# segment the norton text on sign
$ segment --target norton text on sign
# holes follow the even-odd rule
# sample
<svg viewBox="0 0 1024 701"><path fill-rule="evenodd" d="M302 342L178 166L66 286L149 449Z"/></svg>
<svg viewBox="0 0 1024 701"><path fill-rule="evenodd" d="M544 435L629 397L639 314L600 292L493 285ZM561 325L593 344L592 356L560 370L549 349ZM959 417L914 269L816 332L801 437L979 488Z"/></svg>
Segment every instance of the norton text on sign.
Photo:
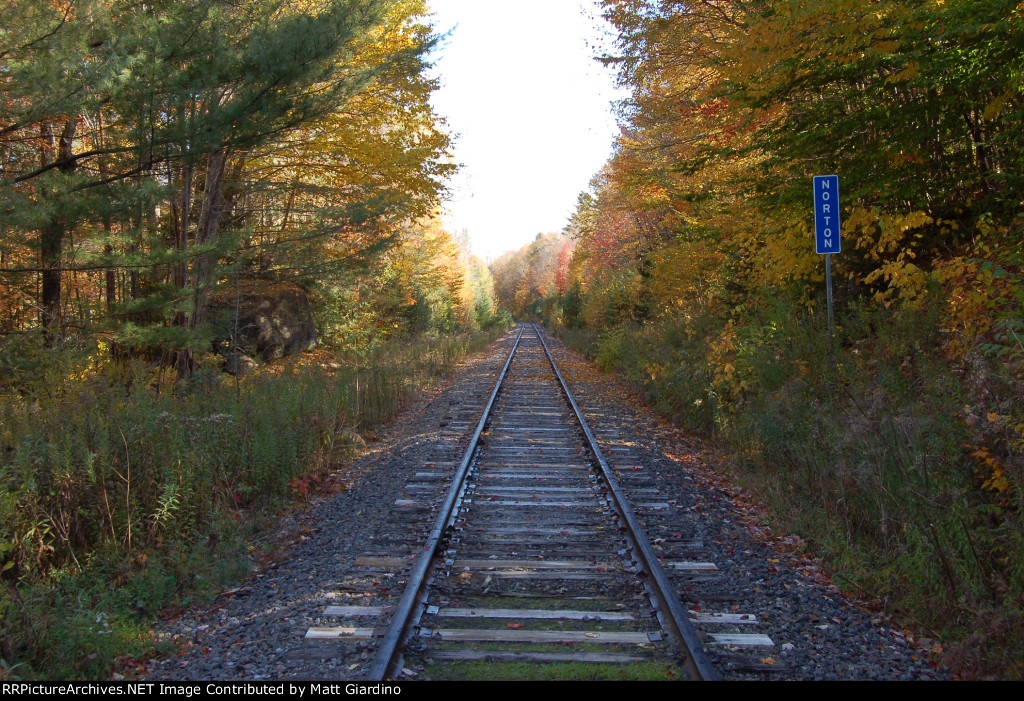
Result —
<svg viewBox="0 0 1024 701"><path fill-rule="evenodd" d="M816 254L832 254L839 253L841 248L839 234L840 228L839 205L839 183L837 175L826 175L813 177L816 241Z"/></svg>

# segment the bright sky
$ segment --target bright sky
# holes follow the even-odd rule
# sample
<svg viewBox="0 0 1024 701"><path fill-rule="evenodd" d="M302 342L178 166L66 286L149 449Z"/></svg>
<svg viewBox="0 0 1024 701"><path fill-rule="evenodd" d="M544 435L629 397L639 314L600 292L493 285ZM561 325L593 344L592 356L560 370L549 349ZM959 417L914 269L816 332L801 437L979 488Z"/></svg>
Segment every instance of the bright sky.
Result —
<svg viewBox="0 0 1024 701"><path fill-rule="evenodd" d="M438 33L452 32L434 56L441 85L432 102L457 137L453 159L463 167L451 183L452 196L447 205L446 221L452 233L468 229L474 254L490 259L532 241L537 233L562 230L574 210L577 197L608 158L617 129L610 102L618 98L612 73L592 58L607 41L596 6L589 0L430 0Z"/></svg>

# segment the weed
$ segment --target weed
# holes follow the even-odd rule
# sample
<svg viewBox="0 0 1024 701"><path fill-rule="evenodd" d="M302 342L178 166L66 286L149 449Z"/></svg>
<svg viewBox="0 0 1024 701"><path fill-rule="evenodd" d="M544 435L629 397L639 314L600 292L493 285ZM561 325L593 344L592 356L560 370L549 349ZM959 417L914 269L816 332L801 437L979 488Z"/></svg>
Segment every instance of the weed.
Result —
<svg viewBox="0 0 1024 701"><path fill-rule="evenodd" d="M260 527L291 499L365 445L360 434L375 430L467 354L481 349L502 331L496 327L486 334L403 340L372 355L326 364L286 361L247 378L236 388L211 375L176 394L151 391L152 370L109 363L97 369L88 352L39 355L39 363L49 363L34 380L26 373L17 376L18 386L0 389L0 545L0 654L5 672L27 678L102 678L121 655L137 660L153 650L148 624L162 608L199 599L249 574L246 554Z"/></svg>
<svg viewBox="0 0 1024 701"><path fill-rule="evenodd" d="M993 358L969 356L964 364L951 363L942 350L948 342L941 317L942 301L935 291L914 309L887 309L868 302L851 303L838 320L839 342L833 350L822 318L781 297L744 310L743 322L722 318L667 318L612 328L598 334L575 328L564 338L590 347L599 366L621 373L641 386L657 409L688 429L715 441L729 454L738 479L762 498L783 528L798 532L828 559L837 580L853 585L924 629L928 635L949 641L975 640L984 651L969 655L961 644L947 647L961 651L970 674L1019 678L1024 651L1018 601L1024 588L1024 525L1021 521L1024 490L1021 473L1024 420L1019 413L1019 385L1008 368L998 369Z"/></svg>

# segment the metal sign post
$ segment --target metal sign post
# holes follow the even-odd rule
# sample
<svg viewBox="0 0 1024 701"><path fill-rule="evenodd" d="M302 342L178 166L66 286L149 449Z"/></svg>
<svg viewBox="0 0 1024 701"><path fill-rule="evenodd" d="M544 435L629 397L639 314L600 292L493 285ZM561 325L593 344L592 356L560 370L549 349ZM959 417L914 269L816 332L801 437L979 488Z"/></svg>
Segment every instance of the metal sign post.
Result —
<svg viewBox="0 0 1024 701"><path fill-rule="evenodd" d="M827 306L827 310L828 316L830 337L834 339L835 335L833 303L832 266L831 259L832 254L825 254L826 270Z"/></svg>
<svg viewBox="0 0 1024 701"><path fill-rule="evenodd" d="M825 256L828 319L830 338L834 340L835 334L833 307L832 273L831 258L833 254L841 252L840 236L839 183L837 174L836 175L814 176L813 181L816 241L816 252Z"/></svg>

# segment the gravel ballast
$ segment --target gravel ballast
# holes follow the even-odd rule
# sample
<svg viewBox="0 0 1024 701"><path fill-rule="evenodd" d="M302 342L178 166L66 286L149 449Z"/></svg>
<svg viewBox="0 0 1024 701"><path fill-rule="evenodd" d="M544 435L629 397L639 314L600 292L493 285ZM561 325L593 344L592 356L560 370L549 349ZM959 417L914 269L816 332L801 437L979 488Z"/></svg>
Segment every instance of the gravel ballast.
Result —
<svg viewBox="0 0 1024 701"><path fill-rule="evenodd" d="M414 556L417 539L426 534L434 518L429 494L410 499L405 487L423 469L441 472L458 460L515 337L511 332L481 355L462 364L447 383L404 411L363 454L340 472L349 489L284 520L277 528L281 542L291 544L241 585L204 607L158 623L156 635L175 644L177 654L151 662L151 680L195 680L360 679L373 657L374 639L304 640L308 628L337 625L324 617L325 605L385 606L383 615L357 623L379 631L388 625L388 608L402 594L404 570L356 568L356 559L367 556ZM884 617L844 598L817 564L803 553L798 537L776 535L758 522L743 494L700 464L698 448L641 406L630 390L549 337L552 352L592 426L616 458L642 468L659 491L658 500L670 503L672 514L649 519L653 530L660 523L683 524L704 543L701 557L717 564L719 576L703 581L678 580L680 597L694 611L737 610L758 616L758 631L771 637L774 646L748 650L708 647L726 679L830 680L835 679L942 679L948 676L932 668L928 655ZM650 482L636 501L649 501ZM438 496L447 485L439 479Z"/></svg>

